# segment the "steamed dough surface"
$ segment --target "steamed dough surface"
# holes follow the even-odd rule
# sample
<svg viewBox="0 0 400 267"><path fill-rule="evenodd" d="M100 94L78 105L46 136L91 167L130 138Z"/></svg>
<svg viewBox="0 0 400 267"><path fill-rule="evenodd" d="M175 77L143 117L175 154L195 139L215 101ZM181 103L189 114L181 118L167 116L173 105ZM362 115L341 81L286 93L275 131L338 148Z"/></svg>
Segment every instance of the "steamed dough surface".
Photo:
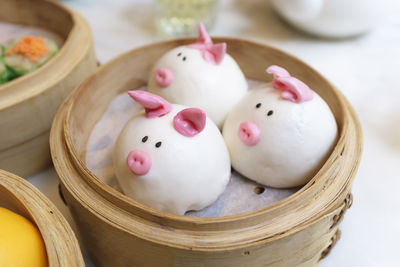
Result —
<svg viewBox="0 0 400 267"><path fill-rule="evenodd" d="M198 210L208 206L215 201L224 190L230 178L231 167L229 154L220 131L208 117L204 130L192 137L186 137L176 131L173 125L173 119L176 114L187 107L179 105L173 105L173 110L164 116L155 118L146 118L143 111L129 120L117 139L114 150L114 170L124 193L139 202L160 210L183 215L187 210ZM152 160L152 165L149 172L141 176L136 175L127 167L126 160L129 152L135 150L142 150L149 154ZM148 136L147 142L142 142L142 138ZM161 142L161 146L155 147L156 142Z"/></svg>
<svg viewBox="0 0 400 267"><path fill-rule="evenodd" d="M335 119L328 106L316 92L313 99L299 104L281 98L278 90L272 89L270 83L253 89L230 111L224 125L223 134L230 153L233 168L248 178L265 185L280 188L285 188L297 186L304 184L311 178L326 160L335 144L337 136L337 127ZM256 123L261 131L260 142L253 146L247 146L239 139L238 134L239 125L246 120ZM256 108L257 103L261 103L260 108ZM272 110L272 115L266 115Z"/></svg>
<svg viewBox="0 0 400 267"><path fill-rule="evenodd" d="M220 64L216 65L206 62L203 58L199 50L183 46L172 49L162 56L155 64L149 78L148 91L161 96L170 102L203 109L212 120L216 123L218 127L221 127L225 118L231 107L239 101L244 96L247 91L247 82L242 72L236 62L229 54L225 54L224 58ZM174 79L171 85L165 88L160 87L155 80L155 70L160 67L169 68L174 74ZM179 52L182 55L178 56Z"/></svg>

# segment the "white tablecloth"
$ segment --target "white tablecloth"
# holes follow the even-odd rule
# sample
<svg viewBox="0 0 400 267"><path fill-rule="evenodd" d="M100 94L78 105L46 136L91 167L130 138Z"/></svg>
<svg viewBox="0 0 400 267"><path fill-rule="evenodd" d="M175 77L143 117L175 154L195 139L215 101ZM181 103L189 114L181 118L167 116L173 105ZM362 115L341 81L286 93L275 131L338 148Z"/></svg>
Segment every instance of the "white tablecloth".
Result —
<svg viewBox="0 0 400 267"><path fill-rule="evenodd" d="M293 29L279 19L272 10L267 0L236 1L223 0L216 24L211 33L215 35L244 37L270 44L295 55L305 61L324 75L338 87L349 99L359 116L364 130L364 150L360 168L353 185L354 203L341 224L342 238L326 259L320 265L324 267L351 266L400 266L398 251L398 242L400 235L400 194L396 191L400 190L400 84L400 2L395 0L381 2L387 6L380 24L370 33L362 37L338 41L320 39L302 34ZM103 63L123 52L144 44L150 43L164 38L156 34L154 23L155 15L154 2L147 0L80 0L72 0L63 2L80 13L90 22L93 32L97 57ZM71 221L68 211L59 199L57 191L57 173L51 168L28 179L47 195ZM92 266L87 258L88 266Z"/></svg>

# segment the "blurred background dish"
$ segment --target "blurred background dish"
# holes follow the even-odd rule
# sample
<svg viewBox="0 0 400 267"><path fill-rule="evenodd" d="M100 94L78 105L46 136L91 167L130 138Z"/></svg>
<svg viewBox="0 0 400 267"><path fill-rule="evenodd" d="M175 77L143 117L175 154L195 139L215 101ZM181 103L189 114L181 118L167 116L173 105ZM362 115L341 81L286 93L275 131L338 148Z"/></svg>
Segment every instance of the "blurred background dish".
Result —
<svg viewBox="0 0 400 267"><path fill-rule="evenodd" d="M175 36L195 34L197 31L197 25L199 22L203 22L207 28L211 28L215 21L218 4L219 0L155 0L157 4L158 15L157 22L158 29L163 33L171 36Z"/></svg>
<svg viewBox="0 0 400 267"><path fill-rule="evenodd" d="M327 37L339 38L344 37L348 37L364 33L373 28L381 18L382 2L375 0L368 1L358 0L272 0L271 3L278 13L288 22L293 26L311 34Z"/></svg>

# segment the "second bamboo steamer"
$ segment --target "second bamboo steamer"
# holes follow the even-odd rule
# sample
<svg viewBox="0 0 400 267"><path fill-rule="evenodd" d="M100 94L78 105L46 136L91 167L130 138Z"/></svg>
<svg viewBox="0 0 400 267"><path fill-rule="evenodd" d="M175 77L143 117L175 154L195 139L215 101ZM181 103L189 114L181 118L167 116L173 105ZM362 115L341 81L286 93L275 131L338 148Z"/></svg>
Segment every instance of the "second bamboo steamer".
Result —
<svg viewBox="0 0 400 267"><path fill-rule="evenodd" d="M63 39L64 43L57 54L48 62L38 69L17 79L6 83L0 86L0 168L10 171L24 177L30 176L48 166L51 161L48 141L51 124L58 107L71 91L76 86L96 69L96 59L94 53L91 31L85 20L75 12L54 1L2 0L0 11L0 22L11 23L24 26L37 27L55 33Z"/></svg>

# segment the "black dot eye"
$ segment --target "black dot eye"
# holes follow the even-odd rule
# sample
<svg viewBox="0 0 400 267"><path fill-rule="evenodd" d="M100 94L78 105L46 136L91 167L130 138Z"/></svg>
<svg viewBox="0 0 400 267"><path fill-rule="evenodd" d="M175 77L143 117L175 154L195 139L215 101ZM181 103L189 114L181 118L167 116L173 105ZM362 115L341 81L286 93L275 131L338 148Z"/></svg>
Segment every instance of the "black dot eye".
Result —
<svg viewBox="0 0 400 267"><path fill-rule="evenodd" d="M261 107L261 103L257 103L259 104L255 104L257 105L254 107L259 108Z"/></svg>
<svg viewBox="0 0 400 267"><path fill-rule="evenodd" d="M180 51L177 55L178 57L182 55L182 53Z"/></svg>
<svg viewBox="0 0 400 267"><path fill-rule="evenodd" d="M144 143L148 140L148 136L144 136L142 139L143 144Z"/></svg>
<svg viewBox="0 0 400 267"><path fill-rule="evenodd" d="M269 116L273 115L273 110L269 110L271 111L268 111L267 116Z"/></svg>
<svg viewBox="0 0 400 267"><path fill-rule="evenodd" d="M185 55L182 59L184 62L186 59Z"/></svg>
<svg viewBox="0 0 400 267"><path fill-rule="evenodd" d="M155 145L155 147L159 148L162 144L162 142L157 142Z"/></svg>

